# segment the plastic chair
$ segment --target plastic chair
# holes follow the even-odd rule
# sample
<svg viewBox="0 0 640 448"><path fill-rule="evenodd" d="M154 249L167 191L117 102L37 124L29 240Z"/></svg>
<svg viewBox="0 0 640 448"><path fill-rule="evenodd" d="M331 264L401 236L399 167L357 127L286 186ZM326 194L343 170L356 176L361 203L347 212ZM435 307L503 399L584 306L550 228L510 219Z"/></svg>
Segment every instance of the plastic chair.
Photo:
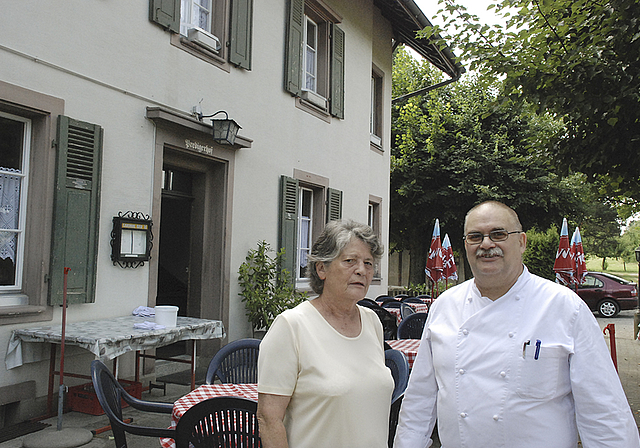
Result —
<svg viewBox="0 0 640 448"><path fill-rule="evenodd" d="M229 343L220 349L214 356L210 362L206 375L205 384L212 384L217 376L222 383L232 383L236 384L253 383L257 383L257 364L260 339L246 338L234 341Z"/></svg>
<svg viewBox="0 0 640 448"><path fill-rule="evenodd" d="M397 335L397 339L421 339L424 327L428 314L426 313L415 313L403 319L398 326Z"/></svg>
<svg viewBox="0 0 640 448"><path fill-rule="evenodd" d="M235 397L215 397L200 402L188 409L178 422L176 429L176 448L188 448L192 446L196 448L215 447L229 448L242 447L248 448L261 446L256 415L257 402L245 398Z"/></svg>
<svg viewBox="0 0 640 448"><path fill-rule="evenodd" d="M391 297L385 297L376 301L382 306L383 306L387 303L392 303L399 302L399 300L395 298Z"/></svg>
<svg viewBox="0 0 640 448"><path fill-rule="evenodd" d="M131 396L124 389L114 377L105 364L98 360L94 360L91 365L91 373L93 385L99 402L110 422L114 437L116 448L127 448L126 433L157 438L175 438L175 430L171 429L132 425L123 421L122 410L122 400L137 410L144 411L171 414L173 409L173 403L164 403L144 401ZM167 418L167 427L169 424L169 418Z"/></svg>
<svg viewBox="0 0 640 448"><path fill-rule="evenodd" d="M407 294L399 294L395 296L396 299L401 300L405 298L407 298L410 296Z"/></svg>
<svg viewBox="0 0 640 448"><path fill-rule="evenodd" d="M393 298L393 297L386 294L382 294L382 295L377 296L375 300L377 302L381 302L383 299L388 298Z"/></svg>
<svg viewBox="0 0 640 448"><path fill-rule="evenodd" d="M385 350L385 364L391 371L395 385L392 396L392 403L396 401L404 392L407 387L410 369L405 355L399 350L392 349L390 350Z"/></svg>
<svg viewBox="0 0 640 448"><path fill-rule="evenodd" d="M379 305L365 300L360 300L357 304L371 309L378 315L378 316L383 326L384 336L384 340L393 340L397 338L397 321L396 317Z"/></svg>
<svg viewBox="0 0 640 448"><path fill-rule="evenodd" d="M421 304L425 302L419 299L421 298L415 297L407 297L400 300L404 303L417 303Z"/></svg>
<svg viewBox="0 0 640 448"><path fill-rule="evenodd" d="M401 319L403 319L409 315L414 314L415 310L409 305L400 301L394 299L393 301L384 303L382 306L384 308L399 308L400 310Z"/></svg>
<svg viewBox="0 0 640 448"><path fill-rule="evenodd" d="M391 370L395 385L392 397L392 402L390 411L389 426L389 430L388 447L392 448L398 422L398 418L404 392L407 386L410 371L407 359L403 353L397 350L389 349L385 351L385 365Z"/></svg>

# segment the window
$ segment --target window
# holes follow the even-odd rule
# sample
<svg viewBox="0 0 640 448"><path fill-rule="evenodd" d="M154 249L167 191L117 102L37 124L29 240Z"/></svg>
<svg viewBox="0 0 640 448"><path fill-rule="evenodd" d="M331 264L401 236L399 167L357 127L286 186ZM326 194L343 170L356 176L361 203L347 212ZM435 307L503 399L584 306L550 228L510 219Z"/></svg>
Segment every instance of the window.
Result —
<svg viewBox="0 0 640 448"><path fill-rule="evenodd" d="M192 28L198 28L207 32L211 32L211 0L181 0L180 23L180 33L184 36L188 36L188 30Z"/></svg>
<svg viewBox="0 0 640 448"><path fill-rule="evenodd" d="M311 252L313 229L313 190L303 187L299 187L298 227L299 231L298 237L297 260L297 269L296 278L301 279L307 277L306 272L308 261L308 256Z"/></svg>
<svg viewBox="0 0 640 448"><path fill-rule="evenodd" d="M227 61L235 66L251 70L252 25L253 0L150 0L150 20L172 32L171 43L204 60L227 70Z"/></svg>
<svg viewBox="0 0 640 448"><path fill-rule="evenodd" d="M297 98L298 106L328 121L332 115L338 118L344 118L344 33L338 25L342 19L330 8L319 0L291 0L289 4L289 17L287 37L287 48L285 56L285 89Z"/></svg>
<svg viewBox="0 0 640 448"><path fill-rule="evenodd" d="M288 270L292 278L298 285L308 281L306 269L309 254L313 243L323 229L326 222L336 219L340 219L342 215L342 192L328 187L328 178L296 170L293 177L281 176L281 193L279 247L285 249L284 268Z"/></svg>
<svg viewBox="0 0 640 448"><path fill-rule="evenodd" d="M371 79L371 104L370 127L370 139L372 144L378 149L382 149L382 125L383 119L382 114L383 110L382 103L382 73L374 67Z"/></svg>
<svg viewBox="0 0 640 448"><path fill-rule="evenodd" d="M318 51L317 46L318 28L315 22L308 17L306 17L306 25L304 46L305 50L304 57L304 89L314 92L317 92L317 55Z"/></svg>
<svg viewBox="0 0 640 448"><path fill-rule="evenodd" d="M0 112L0 292L7 292L12 291L17 293L21 290L24 261L24 249L26 214L26 206L29 170L28 166L31 136L31 120L21 117ZM15 300L6 297L0 297L0 306L6 304L15 304Z"/></svg>
<svg viewBox="0 0 640 448"><path fill-rule="evenodd" d="M381 236L381 206L382 198L376 196L370 195L368 204L367 223L373 230L376 235L380 238ZM374 270L374 279L381 279L380 270L380 263L376 263Z"/></svg>

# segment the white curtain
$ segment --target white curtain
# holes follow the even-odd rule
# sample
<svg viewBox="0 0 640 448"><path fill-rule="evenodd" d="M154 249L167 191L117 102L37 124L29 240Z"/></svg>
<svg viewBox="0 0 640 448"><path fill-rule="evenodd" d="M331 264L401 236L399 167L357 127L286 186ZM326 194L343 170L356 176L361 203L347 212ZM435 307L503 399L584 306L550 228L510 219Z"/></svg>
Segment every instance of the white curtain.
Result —
<svg viewBox="0 0 640 448"><path fill-rule="evenodd" d="M300 253L300 268L307 268L307 259L309 244L309 239L310 221L306 220L302 220L300 224L301 224L301 240L300 244L301 248Z"/></svg>
<svg viewBox="0 0 640 448"><path fill-rule="evenodd" d="M20 194L21 176L10 174L13 173L20 174L19 170L0 167L0 198L0 258L5 259L9 258L15 263L15 258L17 238L17 233L13 231L9 232L3 231L3 229L17 230L18 226L20 205Z"/></svg>

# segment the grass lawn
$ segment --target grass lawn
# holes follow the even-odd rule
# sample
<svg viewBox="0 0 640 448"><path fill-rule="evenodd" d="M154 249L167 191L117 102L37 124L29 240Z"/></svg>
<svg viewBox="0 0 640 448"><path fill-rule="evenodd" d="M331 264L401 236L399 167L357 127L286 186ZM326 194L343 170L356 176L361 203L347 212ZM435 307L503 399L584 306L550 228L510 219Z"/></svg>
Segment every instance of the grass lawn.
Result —
<svg viewBox="0 0 640 448"><path fill-rule="evenodd" d="M588 271L606 272L637 283L638 281L638 263L626 263L626 270L625 268L625 264L622 259L607 258L605 264L605 270L602 269L602 258L590 257L586 261Z"/></svg>

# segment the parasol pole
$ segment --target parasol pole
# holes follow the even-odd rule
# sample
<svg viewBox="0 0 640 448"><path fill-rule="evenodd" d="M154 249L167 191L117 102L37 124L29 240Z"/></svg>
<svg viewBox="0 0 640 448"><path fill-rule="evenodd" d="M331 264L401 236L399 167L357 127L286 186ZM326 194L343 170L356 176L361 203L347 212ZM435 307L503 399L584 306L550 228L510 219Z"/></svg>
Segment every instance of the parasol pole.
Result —
<svg viewBox="0 0 640 448"><path fill-rule="evenodd" d="M57 429L59 432L62 428L62 420L64 404L64 394L65 390L64 381L64 363L65 341L66 320L67 300L67 279L70 268L64 267L63 293L62 316L61 339L60 362L59 376L60 380L59 385L58 413L57 424Z"/></svg>

